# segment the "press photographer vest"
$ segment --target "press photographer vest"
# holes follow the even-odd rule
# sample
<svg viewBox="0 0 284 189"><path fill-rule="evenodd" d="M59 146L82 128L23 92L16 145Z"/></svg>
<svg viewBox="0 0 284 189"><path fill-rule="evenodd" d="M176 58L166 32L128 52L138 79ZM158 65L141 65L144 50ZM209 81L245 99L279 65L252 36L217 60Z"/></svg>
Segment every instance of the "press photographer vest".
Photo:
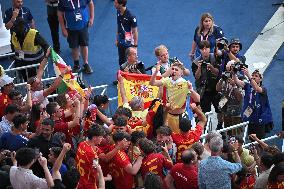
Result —
<svg viewBox="0 0 284 189"><path fill-rule="evenodd" d="M11 41L14 47L15 53L15 58L19 60L30 61L40 60L44 55L44 52L41 46L33 44L35 43L35 38L36 34L38 31L34 29L29 29L29 30L26 35L24 40L22 46L20 44L15 32L12 33L12 39ZM24 56L22 58L21 55L23 52Z"/></svg>

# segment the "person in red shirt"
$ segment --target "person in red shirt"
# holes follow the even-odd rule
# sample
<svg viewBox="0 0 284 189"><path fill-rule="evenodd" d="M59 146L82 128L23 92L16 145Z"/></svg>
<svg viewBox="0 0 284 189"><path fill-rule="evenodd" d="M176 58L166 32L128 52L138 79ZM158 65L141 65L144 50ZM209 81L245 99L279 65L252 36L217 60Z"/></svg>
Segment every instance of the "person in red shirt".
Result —
<svg viewBox="0 0 284 189"><path fill-rule="evenodd" d="M183 151L181 158L183 163L178 163L174 165L170 171L170 173L166 176L165 181L169 189L189 189L187 188L194 189L198 189L198 175L197 156L196 152L192 149L187 150Z"/></svg>
<svg viewBox="0 0 284 189"><path fill-rule="evenodd" d="M132 189L134 184L133 179L134 179L134 175L136 175L140 168L142 163L142 158L140 155L132 166L130 159L127 155L125 151L129 146L130 144L129 139L130 141L130 135L123 131L116 131L113 135L113 139L115 143L115 145L119 145L124 142L127 141L128 146L125 146L124 150L119 150L117 154L114 156L109 165L109 169L111 173L116 189Z"/></svg>
<svg viewBox="0 0 284 189"><path fill-rule="evenodd" d="M185 118L181 118L179 124L180 133L173 133L172 136L173 142L176 144L177 148L176 160L178 163L181 162L181 155L183 151L191 147L192 144L199 141L200 137L202 134L207 120L205 116L201 110L197 107L195 103L191 103L190 105L193 112L197 114L199 121L194 129L191 129L191 121Z"/></svg>
<svg viewBox="0 0 284 189"><path fill-rule="evenodd" d="M1 89L0 98L0 117L1 119L4 114L5 110L8 104L12 103L11 102L10 97L9 99L8 94L14 89L14 85L13 81L14 79L10 77L9 76L4 74L5 75L0 76L0 85Z"/></svg>
<svg viewBox="0 0 284 189"><path fill-rule="evenodd" d="M79 125L80 117L80 102L77 98L74 102L75 115L72 121L66 122L62 119L63 116L63 112L57 102L50 102L46 107L46 111L50 116L50 117L55 123L54 129L54 133L57 132L61 132L65 134L66 138L66 142L72 144L70 145L74 144L72 142L71 133L68 131L72 128L78 125Z"/></svg>
<svg viewBox="0 0 284 189"><path fill-rule="evenodd" d="M97 189L97 170L93 168L93 162L94 160L98 160L98 156L101 152L99 148L97 147L101 142L103 138L104 134L104 130L100 127L93 127L88 131L88 136L89 140L81 142L78 147L78 149L76 155L77 170L79 171L80 175L80 179L77 188L80 189Z"/></svg>
<svg viewBox="0 0 284 189"><path fill-rule="evenodd" d="M146 174L149 172L150 172L154 173L158 175L162 178L164 178L163 172L163 168L169 169L173 166L172 161L169 155L166 147L163 147L162 146L164 155L161 153L157 153L155 152L156 146L153 142L145 138L146 139L140 139L139 144L139 146L144 156L141 167L141 173L144 180Z"/></svg>
<svg viewBox="0 0 284 189"><path fill-rule="evenodd" d="M97 170L93 168L93 164L94 160L96 165L97 163L102 161L106 162L111 160L120 150L125 148L127 146L125 142L124 141L117 145L111 150L106 154L103 153L98 146L101 142L102 141L105 134L105 132L102 126L96 125L92 125L88 131L88 140L84 141L79 144L78 149L76 154L76 158L77 168L80 174L80 178L79 183L77 189L97 189L96 182L97 184Z"/></svg>

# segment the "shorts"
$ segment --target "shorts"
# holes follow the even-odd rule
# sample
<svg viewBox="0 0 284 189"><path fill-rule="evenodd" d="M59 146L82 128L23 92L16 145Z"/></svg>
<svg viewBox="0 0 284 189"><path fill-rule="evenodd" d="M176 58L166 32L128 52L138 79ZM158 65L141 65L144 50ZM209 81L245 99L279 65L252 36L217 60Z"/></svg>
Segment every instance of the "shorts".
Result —
<svg viewBox="0 0 284 189"><path fill-rule="evenodd" d="M88 28L87 26L80 30L69 30L68 28L68 34L67 39L69 46L69 48L74 49L74 48L78 48L80 46L88 46L89 44L89 35Z"/></svg>

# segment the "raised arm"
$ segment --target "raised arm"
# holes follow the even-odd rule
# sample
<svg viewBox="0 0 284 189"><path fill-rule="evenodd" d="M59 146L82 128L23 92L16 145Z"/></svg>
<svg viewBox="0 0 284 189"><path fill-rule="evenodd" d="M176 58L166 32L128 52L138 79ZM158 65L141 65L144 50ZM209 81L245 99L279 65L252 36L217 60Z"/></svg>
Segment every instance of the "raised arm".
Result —
<svg viewBox="0 0 284 189"><path fill-rule="evenodd" d="M77 98L74 102L75 113L74 117L72 121L68 122L68 127L69 129L74 127L78 125L79 125L81 116L80 113L80 102Z"/></svg>
<svg viewBox="0 0 284 189"><path fill-rule="evenodd" d="M191 98L195 101L193 102L200 102L200 95L195 91L193 89L192 85L190 81L188 81L188 87L191 94L190 93Z"/></svg>
<svg viewBox="0 0 284 189"><path fill-rule="evenodd" d="M244 71L244 73L248 78L250 82L251 85L256 92L260 93L264 92L263 91L262 87L259 86L255 81L255 80L252 79L250 74L247 68L246 68L242 70Z"/></svg>
<svg viewBox="0 0 284 189"><path fill-rule="evenodd" d="M237 75L233 72L232 73L232 78L236 84L238 86L242 88L244 88L245 84L246 83L238 79Z"/></svg>
<svg viewBox="0 0 284 189"><path fill-rule="evenodd" d="M201 111L202 110L197 107L195 103L191 103L193 104L190 104L190 106L193 112L196 113L199 120L198 125L199 125L204 128L205 124L206 126L207 120L207 119L203 112Z"/></svg>
<svg viewBox="0 0 284 189"><path fill-rule="evenodd" d="M122 103L124 104L128 102L126 95L126 91L125 91L123 79L120 73L118 73L118 78L119 84L120 94L122 99Z"/></svg>
<svg viewBox="0 0 284 189"><path fill-rule="evenodd" d="M162 86L162 81L158 80L156 80L156 77L160 69L160 65L161 66L159 62L156 66L156 70L155 71L151 77L149 84L153 86Z"/></svg>
<svg viewBox="0 0 284 189"><path fill-rule="evenodd" d="M44 72L44 70L48 62L48 58L50 54L50 46L47 50L45 57L43 58L39 66L39 70L38 68L36 78L39 80L41 80Z"/></svg>
<svg viewBox="0 0 284 189"><path fill-rule="evenodd" d="M61 181L61 175L59 171L62 164L64 158L67 152L71 149L71 145L69 143L65 143L63 146L62 150L55 162L52 169L52 176L54 180L56 179L60 179Z"/></svg>
<svg viewBox="0 0 284 189"><path fill-rule="evenodd" d="M62 78L63 80L65 74L71 69L69 68L65 68L61 74L57 77L50 87L44 90L43 92L43 96L46 97L56 90L58 86L59 86L62 81Z"/></svg>
<svg viewBox="0 0 284 189"><path fill-rule="evenodd" d="M46 158L41 156L41 157L38 158L38 161L42 167L44 171L46 182L48 187L51 188L54 186L54 183L51 175L49 170L47 166L47 160Z"/></svg>

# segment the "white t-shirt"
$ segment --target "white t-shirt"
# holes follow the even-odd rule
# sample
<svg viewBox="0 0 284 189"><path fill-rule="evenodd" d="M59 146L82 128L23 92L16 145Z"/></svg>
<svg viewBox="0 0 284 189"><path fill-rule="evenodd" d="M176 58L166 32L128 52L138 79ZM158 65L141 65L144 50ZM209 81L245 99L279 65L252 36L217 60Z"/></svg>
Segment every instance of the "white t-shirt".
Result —
<svg viewBox="0 0 284 189"><path fill-rule="evenodd" d="M169 63L163 63L162 62L161 67L163 67L165 71L167 71L169 67ZM156 68L156 67L155 65L152 69L152 74L155 72ZM156 74L159 76L163 75L160 73L160 71Z"/></svg>
<svg viewBox="0 0 284 189"><path fill-rule="evenodd" d="M12 185L14 189L48 189L48 187L47 183L45 179L40 178L33 174L32 170L14 166L12 166L10 170L10 180Z"/></svg>

